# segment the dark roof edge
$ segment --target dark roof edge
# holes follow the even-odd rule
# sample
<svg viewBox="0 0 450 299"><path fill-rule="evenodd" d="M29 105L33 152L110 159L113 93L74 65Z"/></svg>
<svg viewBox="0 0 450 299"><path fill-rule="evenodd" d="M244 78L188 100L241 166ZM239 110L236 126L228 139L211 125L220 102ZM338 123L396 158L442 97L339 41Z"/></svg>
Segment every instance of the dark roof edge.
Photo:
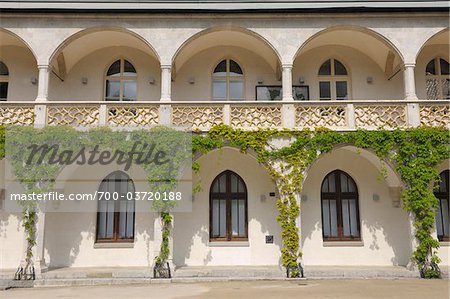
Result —
<svg viewBox="0 0 450 299"><path fill-rule="evenodd" d="M265 14L270 13L355 13L361 12L362 13L392 13L425 12L450 12L450 6L443 6L441 7L347 7L339 8L335 7L329 8L282 8L276 9L272 8L268 9L263 8L259 9L179 9L153 9L131 8L126 9L120 8L107 8L101 9L97 8L93 9L89 8L6 8L0 7L0 13L84 13L89 14L108 13L131 14L211 14L217 13L226 14L234 14L257 13Z"/></svg>

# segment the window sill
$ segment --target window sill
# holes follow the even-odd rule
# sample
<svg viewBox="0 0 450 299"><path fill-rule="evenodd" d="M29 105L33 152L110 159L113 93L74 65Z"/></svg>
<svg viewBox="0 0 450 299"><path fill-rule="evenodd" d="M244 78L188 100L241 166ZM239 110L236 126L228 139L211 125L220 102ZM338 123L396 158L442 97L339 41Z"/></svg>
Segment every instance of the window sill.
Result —
<svg viewBox="0 0 450 299"><path fill-rule="evenodd" d="M94 248L134 248L134 242L96 242L98 243L94 243Z"/></svg>
<svg viewBox="0 0 450 299"><path fill-rule="evenodd" d="M210 241L208 244L209 247L248 247L250 246L248 241Z"/></svg>
<svg viewBox="0 0 450 299"><path fill-rule="evenodd" d="M324 241L323 243L323 247L362 247L364 246L364 242L362 241Z"/></svg>
<svg viewBox="0 0 450 299"><path fill-rule="evenodd" d="M450 241L440 241L440 246L443 247L450 247Z"/></svg>

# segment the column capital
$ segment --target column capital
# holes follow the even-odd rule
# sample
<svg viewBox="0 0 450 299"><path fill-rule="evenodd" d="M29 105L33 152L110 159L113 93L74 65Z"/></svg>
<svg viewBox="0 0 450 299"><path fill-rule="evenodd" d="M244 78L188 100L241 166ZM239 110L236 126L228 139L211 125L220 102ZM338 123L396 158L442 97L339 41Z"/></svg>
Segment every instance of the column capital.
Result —
<svg viewBox="0 0 450 299"><path fill-rule="evenodd" d="M161 64L160 67L162 69L171 69L172 67L172 65L170 64Z"/></svg>
<svg viewBox="0 0 450 299"><path fill-rule="evenodd" d="M405 62L403 65L404 68L410 68L410 67L414 68L416 64L414 63L416 62Z"/></svg>
<svg viewBox="0 0 450 299"><path fill-rule="evenodd" d="M39 68L37 69L49 69L50 67L50 65L46 64L40 64L36 66Z"/></svg>
<svg viewBox="0 0 450 299"><path fill-rule="evenodd" d="M281 65L283 69L286 68L293 68L293 64L291 63L284 63Z"/></svg>

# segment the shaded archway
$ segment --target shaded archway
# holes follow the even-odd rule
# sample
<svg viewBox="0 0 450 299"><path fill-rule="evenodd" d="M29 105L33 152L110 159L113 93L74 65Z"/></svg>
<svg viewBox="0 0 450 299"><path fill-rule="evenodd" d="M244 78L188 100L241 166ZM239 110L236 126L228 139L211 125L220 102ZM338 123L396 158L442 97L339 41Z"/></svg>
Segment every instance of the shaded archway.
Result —
<svg viewBox="0 0 450 299"><path fill-rule="evenodd" d="M1 81L1 100L14 101L34 101L37 93L37 79L38 75L37 68L37 61L35 52L26 41L16 34L8 30L0 28L0 62L8 69L8 75L3 77ZM3 71L1 75L5 75Z"/></svg>

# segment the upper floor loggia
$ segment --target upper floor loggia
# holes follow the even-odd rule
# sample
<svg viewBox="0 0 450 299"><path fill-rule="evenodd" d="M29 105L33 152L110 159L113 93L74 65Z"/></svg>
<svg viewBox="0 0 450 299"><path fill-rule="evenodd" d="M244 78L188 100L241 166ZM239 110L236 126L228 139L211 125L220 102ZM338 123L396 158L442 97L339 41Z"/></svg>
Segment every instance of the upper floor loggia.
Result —
<svg viewBox="0 0 450 299"><path fill-rule="evenodd" d="M449 28L436 30L420 45L414 40L416 50L415 57L396 40L366 27L340 25L302 33L303 42L288 55L285 46L275 37L243 27L211 27L183 37L176 46L161 46L162 41L151 43L147 34L156 29L147 29L140 34L127 28L98 27L83 29L71 34L62 35L60 43L42 50L37 42L30 43L30 38L5 28L0 31L0 93L3 109L26 107L36 114L35 105L39 104L46 111L37 119L46 124L102 125L141 125L164 124L189 125L204 130L217 123L226 123L242 128L266 127L283 127L298 128L324 126L334 129L343 129L416 126L420 124L448 126L449 109L446 100L450 99L449 46ZM12 123L14 115L6 113L3 117L3 123Z"/></svg>

